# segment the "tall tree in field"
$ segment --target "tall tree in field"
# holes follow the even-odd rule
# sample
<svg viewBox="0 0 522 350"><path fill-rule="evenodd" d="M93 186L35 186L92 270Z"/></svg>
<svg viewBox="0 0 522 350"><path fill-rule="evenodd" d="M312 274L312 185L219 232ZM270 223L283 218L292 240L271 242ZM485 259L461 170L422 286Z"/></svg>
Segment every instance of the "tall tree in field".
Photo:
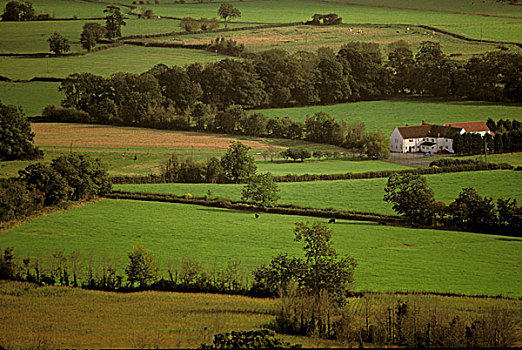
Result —
<svg viewBox="0 0 522 350"><path fill-rule="evenodd" d="M250 148L239 142L232 141L226 153L225 153L221 159L221 163L225 177L229 182L239 183L243 180L248 178L254 174L257 168L254 162L253 156L249 155L248 152Z"/></svg>
<svg viewBox="0 0 522 350"><path fill-rule="evenodd" d="M120 11L120 8L116 6L110 5L103 12L107 14L106 17L106 33L105 35L107 39L111 40L118 37L121 37L121 26L126 24Z"/></svg>
<svg viewBox="0 0 522 350"><path fill-rule="evenodd" d="M384 201L391 203L394 211L405 216L413 223L427 223L433 218L433 210L434 194L432 190L428 188L426 178L416 174L394 174L389 177L385 190Z"/></svg>
<svg viewBox="0 0 522 350"><path fill-rule="evenodd" d="M130 261L125 270L128 282L133 287L135 283L139 283L139 287L146 287L151 282L153 282L158 270L157 263L155 257L150 250L143 246L139 245L134 247L132 251L128 255Z"/></svg>
<svg viewBox="0 0 522 350"><path fill-rule="evenodd" d="M225 24L225 28L227 28L228 24L229 21L233 18L237 17L241 17L241 13L239 9L235 8L233 5L226 3L222 3L219 8L218 11L218 15L224 20Z"/></svg>
<svg viewBox="0 0 522 350"><path fill-rule="evenodd" d="M49 37L47 41L49 42L50 50L56 54L61 54L69 51L70 47L69 40L60 34L56 32Z"/></svg>
<svg viewBox="0 0 522 350"><path fill-rule="evenodd" d="M32 5L32 3L28 2L9 1L6 5L4 13L1 15L2 21L25 21L32 20L35 16L35 11Z"/></svg>
<svg viewBox="0 0 522 350"><path fill-rule="evenodd" d="M264 207L270 207L274 206L279 198L277 183L274 182L272 174L269 172L261 174L252 176L248 182L245 186L242 191L242 200L250 200L254 202L259 204Z"/></svg>
<svg viewBox="0 0 522 350"><path fill-rule="evenodd" d="M100 24L91 22L92 23L85 23L80 37L80 41L83 48L89 51L91 51L105 34L107 30L102 26Z"/></svg>
<svg viewBox="0 0 522 350"><path fill-rule="evenodd" d="M30 124L20 107L16 107L12 105L5 105L0 101L0 160L10 160L35 159L43 156L43 152L33 145L34 139L34 134L31 130Z"/></svg>

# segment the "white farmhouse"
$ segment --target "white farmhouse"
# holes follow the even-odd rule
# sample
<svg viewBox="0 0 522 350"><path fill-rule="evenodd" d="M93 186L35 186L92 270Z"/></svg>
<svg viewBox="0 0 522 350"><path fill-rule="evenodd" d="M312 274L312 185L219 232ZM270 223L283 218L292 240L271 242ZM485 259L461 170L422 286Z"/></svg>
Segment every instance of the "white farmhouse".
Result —
<svg viewBox="0 0 522 350"><path fill-rule="evenodd" d="M414 126L396 127L390 137L390 152L410 153L414 152L433 153L439 152L450 153L454 153L453 146L453 138L458 134L464 133L464 129L450 126L425 124L418 126Z"/></svg>
<svg viewBox="0 0 522 350"><path fill-rule="evenodd" d="M390 151L402 153L418 152L429 153L454 153L453 146L453 139L457 134L472 133L477 133L482 136L492 133L484 122L480 121L453 123L448 123L441 125L426 124L424 120L420 126L414 126L396 127L390 137Z"/></svg>

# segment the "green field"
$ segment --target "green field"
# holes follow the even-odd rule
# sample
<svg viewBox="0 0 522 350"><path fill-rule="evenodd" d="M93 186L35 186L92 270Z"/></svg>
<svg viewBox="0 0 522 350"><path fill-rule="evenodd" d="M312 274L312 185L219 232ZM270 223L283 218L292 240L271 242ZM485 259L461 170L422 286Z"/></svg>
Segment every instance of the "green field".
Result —
<svg viewBox="0 0 522 350"><path fill-rule="evenodd" d="M260 161L256 162L257 168L257 173L270 172L275 176L281 176L289 174L338 174L351 172L357 173L386 170L399 170L408 169L409 167L381 161L375 161L371 160L365 161L329 160L322 160L320 161L308 161L304 162L282 161L271 162Z"/></svg>
<svg viewBox="0 0 522 350"><path fill-rule="evenodd" d="M13 246L17 255L38 254L43 257L58 249L69 251L76 249L85 254L90 251L97 257L116 258L118 267L123 269L127 253L138 243L146 244L157 255L162 266L171 261L176 267L182 257L197 259L206 266L221 266L230 260L240 259L242 268L249 270L258 265L269 261L272 256L284 252L294 255L301 255L302 247L293 241L293 224L311 219L303 217L263 214L257 221L251 213L189 205L121 200L105 200L93 204L43 217L0 234L0 247ZM479 234L434 230L421 230L342 220L331 226L333 233L333 245L337 252L354 256L359 263L355 276L356 290L389 291L426 291L471 294L502 295L516 297L522 296L522 281L519 273L522 263L518 249L521 239Z"/></svg>
<svg viewBox="0 0 522 350"><path fill-rule="evenodd" d="M50 55L48 59L36 58L4 57L0 57L0 75L13 79L30 79L36 76L41 77L51 77L64 78L73 73L89 72L96 75L109 76L113 73L120 72L141 73L151 68L155 65L161 63L171 66L175 65L182 66L196 62L205 63L218 61L228 57L201 50L143 47L129 46L122 46L92 54L72 57L57 57Z"/></svg>
<svg viewBox="0 0 522 350"><path fill-rule="evenodd" d="M11 104L17 106L22 106L24 113L28 116L32 116L41 115L42 110L48 105L53 104L60 107L61 100L65 97L58 89L61 83L51 82L26 82L22 83L0 82L0 101L5 104Z"/></svg>
<svg viewBox="0 0 522 350"><path fill-rule="evenodd" d="M108 3L103 3L96 1L66 0L39 0L32 2L33 6L36 11L36 14L45 13L56 16L56 18L71 18L75 16L81 18L103 17L103 11L106 7ZM0 8L4 8L6 3L10 0L0 0Z"/></svg>
<svg viewBox="0 0 522 350"><path fill-rule="evenodd" d="M339 210L351 210L389 214L393 214L392 206L383 201L386 178L327 181L289 183L279 183L280 197L279 203L318 208L333 208ZM503 170L496 171L484 171L427 175L428 186L434 190L435 198L448 204L454 200L463 188L473 186L481 196L522 199L522 172ZM219 197L237 200L241 199L241 190L244 185L226 184L185 184L178 183L174 184L117 185L114 189L137 192L162 193L182 195L189 193L195 196L205 196L210 189L213 198Z"/></svg>
<svg viewBox="0 0 522 350"><path fill-rule="evenodd" d="M245 45L248 51L259 52L271 49L282 49L292 53L299 51L315 51L321 47L329 47L337 51L343 45L349 42L375 42L380 44L385 61L389 52L387 45L400 40L406 41L415 53L420 43L427 40L439 42L444 53L448 55L453 54L459 54L458 59L462 60L469 59L472 55L492 51L498 51L498 44L493 44L469 42L454 38L450 36L432 32L422 28L404 25L383 26L367 25L342 24L334 27L314 26L308 26L302 25L290 27L281 27L235 31L228 33L219 33L219 35ZM215 39L217 33L203 33L182 36L151 38L145 41L158 41L191 44L205 44Z"/></svg>
<svg viewBox="0 0 522 350"><path fill-rule="evenodd" d="M423 119L432 124L442 124L452 122L460 122L480 120L486 121L489 117L494 120L503 119L522 120L522 106L515 104L499 104L484 102L458 102L435 99L406 98L338 104L325 106L315 106L291 108L267 109L258 111L270 116L287 116L294 120L304 121L307 114L311 115L321 111L326 112L337 120L343 120L348 122L361 121L365 123L368 130L380 130L386 134L390 134L396 126L413 125L420 125Z"/></svg>
<svg viewBox="0 0 522 350"><path fill-rule="evenodd" d="M471 38L488 40L522 42L522 23L520 22L507 22L500 25L498 24L484 23L476 23L454 26L456 25L437 26L443 29L452 32L464 35Z"/></svg>

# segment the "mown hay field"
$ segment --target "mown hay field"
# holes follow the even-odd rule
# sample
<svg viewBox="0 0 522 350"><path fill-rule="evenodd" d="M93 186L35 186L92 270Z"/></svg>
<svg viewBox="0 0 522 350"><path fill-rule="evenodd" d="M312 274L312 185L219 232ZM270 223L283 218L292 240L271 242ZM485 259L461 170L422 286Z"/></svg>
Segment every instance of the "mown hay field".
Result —
<svg viewBox="0 0 522 350"><path fill-rule="evenodd" d="M351 210L389 214L394 213L390 205L383 201L384 191L387 182L386 178L369 179L281 183L278 184L281 198L278 203L318 208L332 208L338 210ZM494 171L483 171L426 175L428 186L434 190L435 198L448 204L456 198L463 188L473 186L480 195L496 198L516 198L520 201L522 197L522 172L507 170L496 170ZM237 200L241 199L241 190L244 185L226 184L187 184L177 183L175 184L114 185L115 189L127 191L153 193L164 193L182 195L189 193L195 196L205 196L208 190L212 191L212 196Z"/></svg>
<svg viewBox="0 0 522 350"><path fill-rule="evenodd" d="M304 121L307 115L311 116L315 113L323 111L329 114L337 120L343 120L348 122L361 121L365 123L368 130L380 130L389 136L396 126L414 125L421 125L423 119L430 124L441 124L453 122L462 122L480 120L485 121L490 118L496 121L500 119L522 120L522 107L518 104L502 104L483 102L463 101L452 101L426 98L422 99L416 98L398 98L386 100L338 104L324 106L315 106L258 110L266 115L283 117L287 116L293 120Z"/></svg>
<svg viewBox="0 0 522 350"><path fill-rule="evenodd" d="M0 335L0 342L7 348L30 348L40 345L55 348L197 348L203 343L210 344L214 334L240 330L248 330L257 328L272 320L279 304L279 300L255 299L238 296L149 292L122 294L57 287L37 287L28 283L10 282L0 282L0 312L11 316L1 320L3 331ZM396 296L383 294L369 294L362 297L348 298L348 309L356 318L358 323L363 321L362 316L368 301L372 308L382 313L388 307L394 307L399 299L427 310L437 310L437 314L457 314L465 320L495 309L516 315L520 313L521 301L509 299L461 297L457 298L429 295ZM293 343L298 343L308 348L334 347L343 346L341 342L314 338L277 335L284 340Z"/></svg>
<svg viewBox="0 0 522 350"><path fill-rule="evenodd" d="M243 281L252 281L251 269L267 262L274 256L281 253L302 257L302 244L293 241L294 222L303 221L328 221L324 219L283 215L261 214L257 220L253 213L192 205L124 200L103 200L92 204L41 217L0 234L0 247L14 247L16 256L39 256L43 263L53 251L64 250L67 254L76 249L85 259L92 253L98 263L103 259L114 267L123 275L128 253L135 244L144 244L157 255L162 273L166 276L166 267L168 263L179 271L183 257L200 261L208 272L223 267L230 261L240 261ZM456 293L472 295L499 295L521 297L522 283L519 272L522 265L522 258L518 252L522 239L483 234L426 229L413 229L402 227L384 226L373 223L340 220L333 225L329 225L333 232L332 240L334 249L340 254L349 254L358 260L358 266L355 275L355 290L388 291L422 291Z"/></svg>
<svg viewBox="0 0 522 350"><path fill-rule="evenodd" d="M181 159L192 158L198 161L221 156L229 146L231 141L238 141L252 148L251 153L261 159L259 154L268 148L278 151L291 147L304 147L312 151L344 152L345 150L339 147L325 144L318 144L295 140L249 137L236 137L229 135L124 127L82 124L60 123L33 123L32 128L36 135L35 139L36 143L45 152L44 161L49 162L60 155L71 152L85 153L100 159L111 175L146 175L152 173L158 173L171 155L175 152ZM0 177L16 176L19 170L34 162L22 161L2 161L0 165ZM124 159L122 153L126 154Z"/></svg>
<svg viewBox="0 0 522 350"><path fill-rule="evenodd" d="M245 30L226 33L210 33L187 35L174 37L145 39L147 41L171 42L189 44L207 44L212 41L218 36L234 40L244 45L248 51L259 52L271 49L282 49L292 53L299 51L310 51L314 52L321 47L329 47L336 51L342 46L350 42L372 42L380 44L384 60L386 60L389 52L388 45L401 40L407 42L411 47L412 51L416 52L420 43L427 40L439 42L444 53L448 55L453 54L458 54L457 59L468 59L471 55L494 51L498 51L498 44L493 44L468 42L422 28L405 25L381 26L360 24L344 24L336 26L309 26L301 25L290 27Z"/></svg>

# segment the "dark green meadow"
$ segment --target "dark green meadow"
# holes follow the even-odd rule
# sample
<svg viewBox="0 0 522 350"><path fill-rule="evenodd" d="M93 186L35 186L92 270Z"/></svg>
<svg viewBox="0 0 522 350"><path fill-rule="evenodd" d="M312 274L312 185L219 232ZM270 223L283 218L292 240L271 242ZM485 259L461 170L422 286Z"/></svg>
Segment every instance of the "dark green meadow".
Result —
<svg viewBox="0 0 522 350"><path fill-rule="evenodd" d="M163 267L169 262L178 267L182 257L196 259L209 269L221 266L232 260L239 260L246 274L254 267L269 261L272 256L282 252L301 256L302 246L293 242L293 224L298 221L318 220L304 217L262 214L257 220L252 213L179 204L155 203L121 200L104 200L96 203L43 217L0 234L0 247L13 246L17 256L38 255L44 260L53 251L61 249L67 252L77 250L87 257L90 251L98 259L103 258L121 271L126 264L126 255L135 244L146 244L157 256ZM522 243L522 239L451 231L413 229L341 220L330 227L333 231L333 245L338 253L352 255L358 262L355 278L357 290L386 291L418 291L447 292L478 295L501 295L515 297L521 296L522 284L519 274L522 263L518 245Z"/></svg>

